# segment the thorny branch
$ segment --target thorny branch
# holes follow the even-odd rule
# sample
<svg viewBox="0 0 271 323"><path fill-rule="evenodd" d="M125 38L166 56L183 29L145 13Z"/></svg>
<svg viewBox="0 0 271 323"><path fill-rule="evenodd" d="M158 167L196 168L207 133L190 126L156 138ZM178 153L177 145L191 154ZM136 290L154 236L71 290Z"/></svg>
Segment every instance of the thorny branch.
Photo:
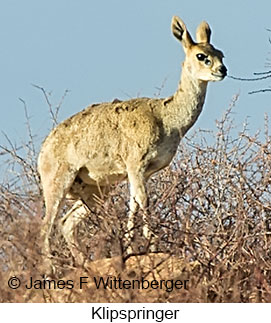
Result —
<svg viewBox="0 0 271 323"><path fill-rule="evenodd" d="M52 127L55 127L58 123L58 115L61 107L67 95L70 91L66 89L59 102L54 109L53 105L50 100L51 92L47 92L44 88L35 84L32 84L32 86L42 91L44 97L48 106L52 122Z"/></svg>

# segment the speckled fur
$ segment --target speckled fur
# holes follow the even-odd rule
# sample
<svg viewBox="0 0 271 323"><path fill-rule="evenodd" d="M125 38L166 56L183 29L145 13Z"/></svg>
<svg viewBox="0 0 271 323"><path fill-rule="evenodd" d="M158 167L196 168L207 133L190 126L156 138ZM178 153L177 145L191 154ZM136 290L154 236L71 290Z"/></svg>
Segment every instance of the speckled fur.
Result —
<svg viewBox="0 0 271 323"><path fill-rule="evenodd" d="M50 254L49 237L53 223L63 200L68 194L76 200L81 199L89 205L93 202L92 192L98 195L102 188L118 181L128 178L130 185L130 209L128 229L132 231L133 223L133 216L139 206L146 211L147 201L145 182L150 175L169 165L176 152L180 140L195 122L201 112L205 98L208 81L218 81L223 79L226 73L225 68L222 62L223 54L210 45L210 29L206 21L200 24L197 31L197 43L194 42L181 19L173 16L172 25L173 34L182 42L186 56L182 70L181 81L175 94L167 99L138 98L125 101L115 100L109 103L94 104L79 112L57 126L45 140L42 146L38 161L38 167L41 178L46 208L46 214L44 223L43 234L45 240L44 253ZM204 53L211 63L207 65L206 61L200 60L195 56L199 53ZM78 222L74 220L73 225L69 224L69 230L74 229ZM69 244L76 244L70 237ZM84 191L90 194L88 200ZM148 236L148 229L143 232ZM83 185L80 193L79 185Z"/></svg>

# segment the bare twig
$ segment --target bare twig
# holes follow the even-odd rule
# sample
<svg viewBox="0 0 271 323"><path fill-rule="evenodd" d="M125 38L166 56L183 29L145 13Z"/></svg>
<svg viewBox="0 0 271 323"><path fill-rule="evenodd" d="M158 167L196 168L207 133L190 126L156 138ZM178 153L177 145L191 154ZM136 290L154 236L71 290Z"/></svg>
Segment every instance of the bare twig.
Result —
<svg viewBox="0 0 271 323"><path fill-rule="evenodd" d="M33 136L30 122L30 118L28 114L26 102L21 98L18 99L23 103L25 116L27 129L29 139L30 151L32 159L33 161L33 157L35 157L37 155L34 143L34 134Z"/></svg>
<svg viewBox="0 0 271 323"><path fill-rule="evenodd" d="M62 107L64 101L67 95L70 91L66 89L59 102L56 106L55 109L55 117L56 121L58 119L58 115L61 107Z"/></svg>
<svg viewBox="0 0 271 323"><path fill-rule="evenodd" d="M263 89L259 90L256 90L248 92L248 94L262 93L267 92L271 92L271 89Z"/></svg>
<svg viewBox="0 0 271 323"><path fill-rule="evenodd" d="M254 78L245 78L237 77L229 75L227 76L230 78L235 80L244 81L255 81L264 80L270 78L271 78L271 74L266 76Z"/></svg>
<svg viewBox="0 0 271 323"><path fill-rule="evenodd" d="M255 72L252 74L257 75L262 75L271 74L271 71L266 71L268 72Z"/></svg>
<svg viewBox="0 0 271 323"><path fill-rule="evenodd" d="M53 124L52 126L55 127L58 123L58 115L60 110L67 95L70 91L69 90L65 90L58 104L54 108L52 103L51 102L50 98L51 92L47 92L44 88L35 84L32 84L32 86L42 91L43 95L45 99L49 109L49 113L51 117Z"/></svg>
<svg viewBox="0 0 271 323"><path fill-rule="evenodd" d="M154 94L155 97L159 97L161 94L161 93L165 87L166 83L168 78L166 77L165 77L160 87L156 87L154 88L158 91L155 93Z"/></svg>

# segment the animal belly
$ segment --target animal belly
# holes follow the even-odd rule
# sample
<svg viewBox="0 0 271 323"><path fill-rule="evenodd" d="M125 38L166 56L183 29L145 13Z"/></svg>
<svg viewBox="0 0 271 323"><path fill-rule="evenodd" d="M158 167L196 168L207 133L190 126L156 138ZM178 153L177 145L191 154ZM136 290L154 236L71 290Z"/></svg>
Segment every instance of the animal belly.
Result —
<svg viewBox="0 0 271 323"><path fill-rule="evenodd" d="M90 170L90 171L86 168L85 167L79 170L78 176L83 182L89 185L96 185L105 186L116 183L122 181L127 178L127 173L107 172L96 170L97 171Z"/></svg>

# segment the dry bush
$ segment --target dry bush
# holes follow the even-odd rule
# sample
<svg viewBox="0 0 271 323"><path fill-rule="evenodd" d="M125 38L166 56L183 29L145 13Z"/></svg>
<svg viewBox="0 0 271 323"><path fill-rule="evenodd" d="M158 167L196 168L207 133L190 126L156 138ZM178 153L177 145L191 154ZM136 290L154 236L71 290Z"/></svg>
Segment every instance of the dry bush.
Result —
<svg viewBox="0 0 271 323"><path fill-rule="evenodd" d="M182 142L176 157L170 167L153 176L148 183L150 202L149 210L150 214L149 224L155 236L152 245L146 247L146 242L142 236L141 212L138 213L133 244L134 256L126 257L123 242L126 224L128 189L126 182L115 186L107 198L102 199L92 211L92 216L81 223L77 229L77 236L86 258L86 268L80 268L73 264L73 260L59 231L55 228L51 241L58 279L78 281L80 276L94 277L111 275L128 279L189 279L188 290L176 290L169 292L162 290L151 291L125 290L97 290L92 286L81 290L77 288L54 291L48 290L27 290L22 287L14 291L7 287L8 277L16 275L25 283L30 276L40 280L43 273L39 242L39 233L43 211L41 195L38 188L33 189L34 183L38 181L37 173L20 174L25 182L30 181L28 194L17 191L7 183L1 185L0 206L0 219L1 241L0 247L1 271L0 301L5 302L141 302L271 302L271 252L270 245L271 223L271 146L268 119L265 118L264 133L249 135L247 122L240 131L234 124L233 115L235 100L217 125L217 131L199 131ZM15 147L10 155L17 160Z"/></svg>

